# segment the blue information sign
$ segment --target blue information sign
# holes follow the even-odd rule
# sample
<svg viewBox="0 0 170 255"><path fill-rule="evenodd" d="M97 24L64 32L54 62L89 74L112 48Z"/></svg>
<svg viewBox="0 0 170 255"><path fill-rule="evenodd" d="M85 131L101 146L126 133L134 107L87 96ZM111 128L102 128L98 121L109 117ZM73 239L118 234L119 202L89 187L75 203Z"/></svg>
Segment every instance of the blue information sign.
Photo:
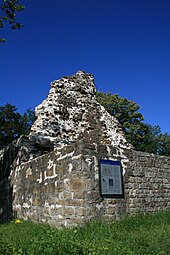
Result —
<svg viewBox="0 0 170 255"><path fill-rule="evenodd" d="M99 173L100 179L100 190L101 196L109 196L120 197L124 197L123 180L121 162L119 161L107 160L101 159L100 162L100 175Z"/></svg>

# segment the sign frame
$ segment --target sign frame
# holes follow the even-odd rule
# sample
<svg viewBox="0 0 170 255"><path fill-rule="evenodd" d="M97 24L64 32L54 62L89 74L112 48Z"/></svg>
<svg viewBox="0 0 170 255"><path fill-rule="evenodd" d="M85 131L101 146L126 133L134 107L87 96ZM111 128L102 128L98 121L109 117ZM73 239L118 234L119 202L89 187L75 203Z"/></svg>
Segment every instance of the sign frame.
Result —
<svg viewBox="0 0 170 255"><path fill-rule="evenodd" d="M125 198L124 193L124 189L123 174L121 162L119 160L115 160L101 159L99 161L99 182L100 196L104 198L104 197L109 198Z"/></svg>

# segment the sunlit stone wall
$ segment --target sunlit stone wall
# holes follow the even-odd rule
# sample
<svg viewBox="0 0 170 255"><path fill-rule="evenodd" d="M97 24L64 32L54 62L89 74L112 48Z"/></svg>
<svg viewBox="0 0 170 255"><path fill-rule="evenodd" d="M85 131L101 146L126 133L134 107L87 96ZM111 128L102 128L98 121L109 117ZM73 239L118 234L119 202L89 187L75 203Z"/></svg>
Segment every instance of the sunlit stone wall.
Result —
<svg viewBox="0 0 170 255"><path fill-rule="evenodd" d="M0 151L0 222L11 219L12 215L21 218L44 222L57 226L74 226L95 219L103 218L112 220L123 217L128 213L152 212L170 209L170 158L134 151L131 145L127 143L125 137L117 120L113 117L96 101L96 90L93 75L80 71L74 75L52 82L48 96L36 109L37 120L32 127L30 134L26 137L22 137L17 141ZM125 198L105 198L100 196L99 187L99 159L120 160L122 166Z"/></svg>

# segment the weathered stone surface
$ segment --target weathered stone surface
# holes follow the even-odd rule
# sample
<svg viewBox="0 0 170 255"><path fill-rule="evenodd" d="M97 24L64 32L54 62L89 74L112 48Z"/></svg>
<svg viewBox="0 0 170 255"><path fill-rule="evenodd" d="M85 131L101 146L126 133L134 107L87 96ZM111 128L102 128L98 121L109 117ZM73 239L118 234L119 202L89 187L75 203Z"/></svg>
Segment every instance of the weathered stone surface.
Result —
<svg viewBox="0 0 170 255"><path fill-rule="evenodd" d="M95 150L88 154L84 154L85 149L92 146L85 142L81 145L81 141L78 141L73 144L69 145L64 148L56 149L48 154L43 155L21 165L20 171L14 179L14 172L11 178L16 188L13 193L14 199L13 210L17 212L18 217L25 218L31 218L40 221L49 223L58 226L71 226L83 223L92 219L101 218L112 220L121 218L128 213L151 212L170 209L170 180L169 176L170 170L170 159L165 157L160 157L156 155L138 152L131 150L125 151L130 161L126 161L126 167L124 175L125 199L107 198L101 198L99 191L99 181L98 162L104 150L105 145L101 145ZM112 157L116 160L120 157L113 153ZM27 175L32 167L32 175ZM160 162L156 167L154 163L156 161ZM36 172L37 164L40 171ZM145 161L147 167L142 166ZM50 174L47 174L49 168ZM76 146L76 152L74 149Z"/></svg>
<svg viewBox="0 0 170 255"><path fill-rule="evenodd" d="M125 189L127 201L127 213L151 212L163 210L170 210L170 189L167 184L170 184L170 158L162 156L140 152L132 150L127 150L126 154L130 161L127 164L125 179Z"/></svg>
<svg viewBox="0 0 170 255"><path fill-rule="evenodd" d="M52 141L55 147L58 147L67 144L74 143L77 139L81 139L83 137L93 142L93 133L97 139L101 143L116 145L124 148L131 147L127 143L122 132L119 124L117 120L109 114L107 112L96 100L95 93L96 95L96 89L94 83L94 78L93 76L82 71L80 71L70 77L65 77L59 80L57 80L51 83L51 88L47 97L35 110L37 116L37 120L32 127L30 137L34 135L42 137ZM98 136L94 134L98 132Z"/></svg>
<svg viewBox="0 0 170 255"><path fill-rule="evenodd" d="M33 126L29 136L23 136L17 141L0 151L0 223L10 219L14 213L19 218L30 219L57 226L75 226L96 218L103 218L112 220L121 218L128 213L149 212L164 210L170 210L170 158L134 151L127 142L120 128L117 120L108 114L102 106L96 102L95 94L96 92L93 76L80 71L74 75L51 83L51 88L48 97L36 108L37 120ZM124 183L125 197L121 199L113 198L104 198L100 196L99 187L99 159L120 160L123 168L123 179Z"/></svg>
<svg viewBox="0 0 170 255"><path fill-rule="evenodd" d="M48 139L43 137L43 136L37 134L33 134L29 136L29 141L34 144L34 146L38 148L39 149L47 150L48 151L52 151L54 148L54 146L52 142Z"/></svg>

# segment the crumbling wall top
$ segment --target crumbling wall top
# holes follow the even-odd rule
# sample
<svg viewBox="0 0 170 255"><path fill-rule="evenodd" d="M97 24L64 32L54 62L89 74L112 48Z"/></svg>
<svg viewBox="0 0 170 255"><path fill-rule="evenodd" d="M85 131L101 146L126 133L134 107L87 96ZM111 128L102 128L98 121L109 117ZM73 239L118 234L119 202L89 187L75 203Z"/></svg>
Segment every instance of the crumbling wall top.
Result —
<svg viewBox="0 0 170 255"><path fill-rule="evenodd" d="M54 145L54 147L62 146L65 144L75 143L74 142L87 134L92 137L90 138L93 142L95 137L99 143L108 143L115 146L129 147L123 133L117 120L108 113L96 100L96 89L93 75L86 73L83 71L79 71L72 76L64 77L60 80L56 80L51 83L51 87L47 97L40 105L36 107L35 111L37 119L32 127L30 135L30 139L49 139ZM100 139L97 138L97 134L98 136Z"/></svg>

